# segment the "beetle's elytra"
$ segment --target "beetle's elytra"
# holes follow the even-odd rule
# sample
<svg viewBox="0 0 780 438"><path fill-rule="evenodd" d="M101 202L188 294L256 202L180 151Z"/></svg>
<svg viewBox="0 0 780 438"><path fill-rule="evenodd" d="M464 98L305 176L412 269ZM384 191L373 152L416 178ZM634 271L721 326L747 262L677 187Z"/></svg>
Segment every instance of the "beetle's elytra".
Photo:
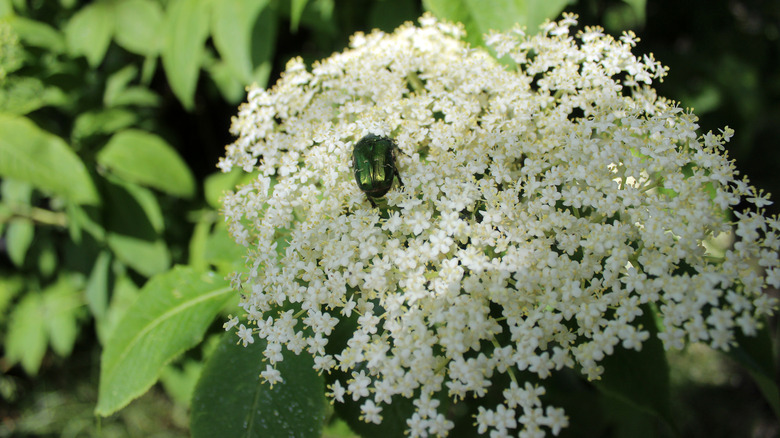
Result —
<svg viewBox="0 0 780 438"><path fill-rule="evenodd" d="M372 206L376 207L375 199L381 198L391 189L394 178L398 176L399 184L404 185L395 164L395 155L398 147L393 140L387 137L369 134L357 142L353 149L352 162L355 179L359 188L365 193Z"/></svg>

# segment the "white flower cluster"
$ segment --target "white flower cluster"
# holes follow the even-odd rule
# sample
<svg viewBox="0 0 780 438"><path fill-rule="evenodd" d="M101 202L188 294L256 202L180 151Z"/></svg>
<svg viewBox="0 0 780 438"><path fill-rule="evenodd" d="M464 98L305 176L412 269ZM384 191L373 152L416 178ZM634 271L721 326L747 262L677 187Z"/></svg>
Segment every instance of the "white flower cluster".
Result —
<svg viewBox="0 0 780 438"><path fill-rule="evenodd" d="M530 372L544 379L563 367L576 367L592 380L604 372L599 362L618 348L640 350L650 332L635 321L652 302L664 324L661 338L666 349L681 348L687 340L726 350L734 344L736 331L752 335L777 304L762 291L780 285L778 220L762 215L768 197L742 180L723 150L733 131L698 136L695 116L656 96L650 85L667 71L650 56L637 57L630 52L637 39L629 32L617 40L592 27L570 36L575 16L544 24L537 36L519 30L487 36L490 45L512 68L461 42L462 29L424 16L420 28L408 23L393 33L355 34L350 49L314 64L310 71L296 58L271 90L252 88L232 127L237 142L229 145L219 167L260 171L256 180L224 198L224 215L235 241L248 248L247 271L235 275L250 328L241 326L245 344L257 336L268 341L265 355L271 367L262 375L273 383L282 377L272 369L284 349L313 354L317 371L342 370L352 378L329 386L332 398L360 400L364 421L381 423L383 410L394 396L413 398L416 412L407 422L411 436L444 435L454 426L439 408L438 393L455 400L486 395L495 374L507 373L512 380L499 406L479 408L477 428L494 436L556 434L568 421L562 410L541 403L544 387L517 381L516 373ZM354 143L369 133L393 138L398 145L397 168L404 184L394 184L382 208L373 208L354 180L351 158ZM326 347L337 324L350 317L358 324L344 348L329 355ZM733 231L737 242L725 251L708 249L713 237ZM745 198L756 207L732 217L728 210Z"/></svg>

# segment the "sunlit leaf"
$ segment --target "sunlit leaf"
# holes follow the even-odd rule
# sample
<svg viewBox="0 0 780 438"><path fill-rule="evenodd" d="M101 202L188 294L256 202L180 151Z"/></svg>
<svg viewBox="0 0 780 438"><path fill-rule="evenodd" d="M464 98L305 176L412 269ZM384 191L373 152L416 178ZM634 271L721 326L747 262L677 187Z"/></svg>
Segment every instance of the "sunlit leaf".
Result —
<svg viewBox="0 0 780 438"><path fill-rule="evenodd" d="M213 208L218 209L222 207L221 200L226 192L235 190L240 181L245 180L247 174L240 169L235 169L230 172L225 173L219 172L214 173L206 177L204 184L204 194L207 204Z"/></svg>
<svg viewBox="0 0 780 438"><path fill-rule="evenodd" d="M82 292L69 278L61 277L58 281L43 291L42 296L43 313L41 317L45 322L51 346L55 353L63 357L69 356L73 348L79 332L78 319L83 307L83 302L81 298Z"/></svg>
<svg viewBox="0 0 780 438"><path fill-rule="evenodd" d="M165 30L163 26L164 14L159 2L151 0L124 0L116 3L115 10L115 39L118 44L131 52L143 55L156 55L160 50L161 36Z"/></svg>
<svg viewBox="0 0 780 438"><path fill-rule="evenodd" d="M164 27L165 31L164 45L162 52L162 59L168 81L174 93L186 109L192 109L194 105L194 94L203 57L204 44L208 36L210 7L211 3L207 0L174 0L169 3Z"/></svg>
<svg viewBox="0 0 780 438"><path fill-rule="evenodd" d="M138 69L133 65L129 65L111 75L107 81L103 100L106 107L111 107L132 105L147 106L156 106L159 102L159 96L151 90L142 86L134 86L128 85L137 77Z"/></svg>
<svg viewBox="0 0 780 438"><path fill-rule="evenodd" d="M204 68L207 72L209 77L215 84L226 101L236 104L242 101L246 95L246 82L239 79L232 68L225 61L210 60L205 63Z"/></svg>
<svg viewBox="0 0 780 438"><path fill-rule="evenodd" d="M5 237L8 256L15 266L20 267L23 265L28 251L33 240L35 230L32 221L25 219L17 219L8 224Z"/></svg>
<svg viewBox="0 0 780 438"><path fill-rule="evenodd" d="M5 347L5 357L9 364L21 363L24 370L31 375L37 374L47 346L46 322L41 316L43 307L41 293L27 292L13 309L8 326L4 341Z"/></svg>
<svg viewBox="0 0 780 438"><path fill-rule="evenodd" d="M95 411L97 415L106 416L120 409L150 388L158 378L163 367L178 355L200 342L206 330L233 292L222 278L211 273L205 273L186 267L178 266L169 271L153 278L143 288L140 295L111 334L101 357L101 370L98 401Z"/></svg>
<svg viewBox="0 0 780 438"><path fill-rule="evenodd" d="M107 80L103 100L104 104L109 107L115 105L116 96L124 89L125 89L132 80L136 78L138 71L137 66L130 64L110 75Z"/></svg>
<svg viewBox="0 0 780 438"><path fill-rule="evenodd" d="M276 45L278 19L274 8L265 8L260 15L256 23L252 37L252 56L254 68L252 75L252 82L263 88L267 83L271 70L274 52Z"/></svg>
<svg viewBox="0 0 780 438"><path fill-rule="evenodd" d="M7 15L10 15L13 11L11 0L0 0L0 17L3 17Z"/></svg>
<svg viewBox="0 0 780 438"><path fill-rule="evenodd" d="M161 138L145 131L130 129L117 133L100 152L97 157L98 163L109 169L120 178L139 184L155 188L174 195L184 197L190 197L194 194L195 186L194 178L188 167L173 148Z"/></svg>
<svg viewBox="0 0 780 438"><path fill-rule="evenodd" d="M223 221L218 221L215 225L214 229L207 239L205 245L205 251L204 258L206 263L212 265L216 266L217 270L226 274L244 266L245 249L234 241L228 232Z"/></svg>
<svg viewBox="0 0 780 438"><path fill-rule="evenodd" d="M19 36L23 43L30 46L42 48L50 51L54 53L62 53L65 49L65 38L63 34L56 29L42 22L33 20L19 16L14 16L9 21L15 31Z"/></svg>
<svg viewBox="0 0 780 438"><path fill-rule="evenodd" d="M640 24L644 24L646 17L646 0L623 0L630 6L634 13L637 19Z"/></svg>
<svg viewBox="0 0 780 438"><path fill-rule="evenodd" d="M104 345L128 310L136 300L139 294L139 290L128 276L122 275L117 278L111 292L111 300L104 318L100 319L96 319L96 326L99 342Z"/></svg>
<svg viewBox="0 0 780 438"><path fill-rule="evenodd" d="M212 18L213 36L215 45L235 76L246 85L250 84L255 66L252 56L253 32L258 16L268 4L268 0L253 0L249 1L237 0L224 0L219 3L219 7L214 8Z"/></svg>
<svg viewBox="0 0 780 438"><path fill-rule="evenodd" d="M91 271L86 287L85 298L91 312L96 319L102 318L105 314L108 306L111 256L108 251L101 251Z"/></svg>
<svg viewBox="0 0 780 438"><path fill-rule="evenodd" d="M297 31L304 9L309 0L291 0L290 28L293 32Z"/></svg>
<svg viewBox="0 0 780 438"><path fill-rule="evenodd" d="M74 14L65 27L66 44L73 55L85 55L91 67L97 67L102 61L109 45L114 31L114 7L112 2L102 1L98 1L88 4Z"/></svg>
<svg viewBox="0 0 780 438"><path fill-rule="evenodd" d="M167 392L176 403L182 406L188 406L191 402L195 387L203 369L203 362L187 359L181 367L170 364L165 367L161 373L160 381Z"/></svg>
<svg viewBox="0 0 780 438"><path fill-rule="evenodd" d="M60 195L74 202L84 204L98 204L98 194L86 168L79 158L62 139L42 130L29 120L23 117L9 116L0 114L0 176L26 181L42 191Z"/></svg>
<svg viewBox="0 0 780 438"><path fill-rule="evenodd" d="M160 236L163 225L163 216L155 197L147 190L134 184L117 181L111 181L106 186L106 241L117 257L126 264L145 276L151 276L167 269L170 264L170 256L167 246Z"/></svg>
<svg viewBox="0 0 780 438"><path fill-rule="evenodd" d="M60 89L56 87L47 85L37 77L11 76L4 78L5 84L0 90L0 112L12 115L25 115L45 106L60 106L68 101L65 93Z"/></svg>
<svg viewBox="0 0 780 438"><path fill-rule="evenodd" d="M5 322L8 316L8 310L11 306L12 301L19 293L23 289L24 281L20 275L12 275L6 274L0 277L0 322L5 328Z"/></svg>
<svg viewBox="0 0 780 438"><path fill-rule="evenodd" d="M466 39L473 44L484 45L482 37L490 30L503 31L511 29L515 24L526 26L529 32L535 33L539 25L547 19L553 19L557 17L568 3L568 0L494 0L487 2L479 0L423 0L424 7L436 16L450 21L463 23L468 34Z"/></svg>
<svg viewBox="0 0 780 438"><path fill-rule="evenodd" d="M137 113L126 109L118 108L108 108L99 110L83 112L77 116L71 135L74 140L78 140L95 135L102 134L110 134L133 125L137 121L139 117Z"/></svg>

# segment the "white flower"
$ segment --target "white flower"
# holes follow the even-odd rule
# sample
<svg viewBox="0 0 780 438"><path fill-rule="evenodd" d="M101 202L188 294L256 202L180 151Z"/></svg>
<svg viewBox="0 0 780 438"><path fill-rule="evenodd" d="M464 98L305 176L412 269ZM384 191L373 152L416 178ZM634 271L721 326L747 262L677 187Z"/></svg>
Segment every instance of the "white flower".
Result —
<svg viewBox="0 0 780 438"><path fill-rule="evenodd" d="M327 395L331 396L333 400L343 403L344 401L343 397L346 391L339 381L335 381L332 385L328 386L331 391Z"/></svg>
<svg viewBox="0 0 780 438"><path fill-rule="evenodd" d="M252 329L248 328L243 324L240 324L238 332L238 336L241 342L243 342L243 346L245 347L249 344L255 343L252 334Z"/></svg>
<svg viewBox="0 0 780 438"><path fill-rule="evenodd" d="M346 395L360 402L364 421L380 422L383 407L396 397L415 398L416 412L407 420L410 436L446 435L453 426L435 400L485 396L497 374L535 373L542 383L513 382L503 390L504 401L491 409L479 408L477 428L494 436L558 434L569 423L562 409L541 404L545 378L564 367L580 369L588 379L600 379L603 359L618 349L640 350L652 333L636 321L650 307L658 309L663 331L657 335L666 349L680 349L689 341L704 341L721 350L733 347L738 331L750 336L778 305L762 289L780 284L778 219L762 215L770 196L751 187L722 152L734 131L698 135L696 116L657 96L651 85L668 71L651 56L631 54L638 38L629 32L618 40L593 27L572 35L575 17L567 14L562 21L544 23L538 36L517 29L487 37L497 52L518 64L513 70L461 42L462 28L424 17L419 28L407 23L394 33L356 34L349 48L307 68L299 58L291 61L279 82L270 91L252 88L231 129L238 139L227 147L219 168L259 169L259 178L225 197L223 213L234 240L247 248L247 268L230 279L244 293L241 304L258 336L268 341L264 356L273 364L283 360L282 349L312 354L317 372L344 371L352 378L331 385L329 396L341 403ZM351 164L353 146L366 134L393 137L399 148L394 164L400 176L376 209L356 184ZM346 316L357 319L357 327L341 351L327 353L333 328ZM729 231L738 238L733 247L716 253L703 243ZM723 213L746 198L756 209L736 213L732 222ZM253 331L241 325L238 334L245 344L253 342ZM271 383L281 379L270 364L262 376Z"/></svg>
<svg viewBox="0 0 780 438"><path fill-rule="evenodd" d="M223 325L223 329L224 327L225 331L229 331L239 323L239 319L238 317L234 317L231 315L228 316L229 319Z"/></svg>
<svg viewBox="0 0 780 438"><path fill-rule="evenodd" d="M268 383L272 388L275 383L283 382L280 372L269 364L264 371L261 372L261 378Z"/></svg>
<svg viewBox="0 0 780 438"><path fill-rule="evenodd" d="M382 418L381 414L382 408L374 404L373 400L367 399L361 406L361 412L364 414L359 418L362 420L369 423L381 424Z"/></svg>

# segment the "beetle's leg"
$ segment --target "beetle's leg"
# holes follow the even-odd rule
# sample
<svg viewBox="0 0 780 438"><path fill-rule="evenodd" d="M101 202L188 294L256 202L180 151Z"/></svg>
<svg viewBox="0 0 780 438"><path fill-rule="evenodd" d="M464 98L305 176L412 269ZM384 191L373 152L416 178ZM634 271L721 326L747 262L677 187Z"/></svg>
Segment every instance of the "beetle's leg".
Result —
<svg viewBox="0 0 780 438"><path fill-rule="evenodd" d="M367 198L372 206L373 208L377 208L377 206L373 199L372 198L367 196Z"/></svg>
<svg viewBox="0 0 780 438"><path fill-rule="evenodd" d="M396 151L403 153L408 156L408 154L406 154L402 151L397 146L392 149L391 153L392 157L392 166L394 174L398 177L399 182L400 186L404 186L404 185L397 168Z"/></svg>

